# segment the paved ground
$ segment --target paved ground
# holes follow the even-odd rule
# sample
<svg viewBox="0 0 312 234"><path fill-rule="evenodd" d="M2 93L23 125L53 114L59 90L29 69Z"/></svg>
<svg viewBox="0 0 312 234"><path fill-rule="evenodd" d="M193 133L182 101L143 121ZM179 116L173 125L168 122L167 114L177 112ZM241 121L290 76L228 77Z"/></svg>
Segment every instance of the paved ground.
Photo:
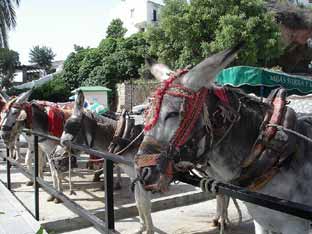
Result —
<svg viewBox="0 0 312 234"><path fill-rule="evenodd" d="M0 203L0 234L19 234L42 233L46 233L41 227L39 222L35 220L35 219L18 201L6 187L1 181L0 184L0 198L1 196Z"/></svg>
<svg viewBox="0 0 312 234"><path fill-rule="evenodd" d="M214 214L215 206L215 200L210 200L210 201L199 203L195 205L186 206L153 213L152 215L156 228L155 233L160 234L218 234L219 230L212 226L211 222L210 222ZM243 223L238 226L234 225L230 226L230 229L227 229L226 234L254 234L254 230L253 225L244 205L240 203L243 213ZM133 218L121 220L116 222L116 230L122 234L133 234L139 228L138 221L138 216ZM82 234L86 233L91 234L95 234L99 233L93 228L88 228L77 231L65 232L69 234ZM232 203L231 203L229 212L231 221L235 223L237 222L237 212Z"/></svg>

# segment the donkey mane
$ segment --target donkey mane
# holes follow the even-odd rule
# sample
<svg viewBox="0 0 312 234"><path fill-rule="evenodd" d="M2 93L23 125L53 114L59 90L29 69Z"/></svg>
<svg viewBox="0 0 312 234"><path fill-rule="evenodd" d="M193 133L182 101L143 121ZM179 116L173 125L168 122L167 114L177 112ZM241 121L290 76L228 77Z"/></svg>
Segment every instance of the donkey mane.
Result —
<svg viewBox="0 0 312 234"><path fill-rule="evenodd" d="M84 112L83 112L86 117L92 120L96 121L97 125L103 126L104 127L113 126L115 130L116 124L116 120L103 116L96 114L93 112L89 110L84 110Z"/></svg>

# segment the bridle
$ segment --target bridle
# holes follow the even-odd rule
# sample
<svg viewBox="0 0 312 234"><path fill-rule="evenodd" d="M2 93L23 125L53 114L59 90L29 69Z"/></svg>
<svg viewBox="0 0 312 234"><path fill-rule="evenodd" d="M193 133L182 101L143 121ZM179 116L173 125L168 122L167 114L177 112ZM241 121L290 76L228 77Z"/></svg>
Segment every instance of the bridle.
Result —
<svg viewBox="0 0 312 234"><path fill-rule="evenodd" d="M196 92L182 85L174 83L176 79L188 72L187 70L180 70L176 73L172 73L169 78L169 79L164 82L161 87L157 89L154 95L154 101L151 108L153 108L154 114L153 118L148 120L145 126L145 131L150 131L155 125L159 117L160 108L165 94L183 99L183 117L178 128L169 142L168 147L155 154L142 154L136 156L135 161L137 167L139 171L144 167L159 166L161 175L160 177L160 181L173 180L175 164L181 161L185 156L194 161L196 161L207 153L214 144L214 128L213 124L210 120L207 108L207 97L210 91L209 89L203 88ZM222 108L218 108L219 114L225 114L222 118L225 122L230 122L228 128L224 131L222 136L217 142L218 145L227 137L233 126L240 118L239 111L240 113L241 104L240 99L238 108L236 111L231 107L225 91L223 88L216 88L211 90L221 103ZM208 136L209 136L210 142L206 146L204 152L197 158L197 153L198 149L197 144L202 138ZM203 113L204 127L194 134L194 127L201 117L201 113ZM154 188L152 184L149 188ZM214 112L213 115L218 113Z"/></svg>
<svg viewBox="0 0 312 234"><path fill-rule="evenodd" d="M27 102L21 103L16 103L17 98L15 98L11 100L6 104L3 110L4 113L8 113L12 107L13 108L18 109L19 111L23 110L26 112L27 116L26 120L25 121L25 127L30 129L32 125L32 117L31 119L32 114L31 103ZM14 126L10 126L2 125L1 128L2 131L12 131L13 127ZM3 121L2 119L1 121Z"/></svg>

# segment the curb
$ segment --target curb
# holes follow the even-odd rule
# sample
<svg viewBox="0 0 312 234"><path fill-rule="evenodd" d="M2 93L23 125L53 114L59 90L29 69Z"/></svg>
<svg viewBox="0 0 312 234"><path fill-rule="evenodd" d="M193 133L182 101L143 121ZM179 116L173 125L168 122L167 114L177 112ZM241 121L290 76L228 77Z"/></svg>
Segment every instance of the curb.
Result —
<svg viewBox="0 0 312 234"><path fill-rule="evenodd" d="M183 193L162 198L152 199L152 212L153 212L184 206L193 204L216 198L214 196L208 193L204 193L200 191L191 192ZM41 223L44 228L49 232L59 233L64 232L73 231L92 226L93 225L79 216L72 216L72 217ZM138 216L137 208L135 203L131 203L115 209L115 221L128 218ZM90 211L94 214L99 218L103 220L105 219L104 209L99 209L95 211Z"/></svg>

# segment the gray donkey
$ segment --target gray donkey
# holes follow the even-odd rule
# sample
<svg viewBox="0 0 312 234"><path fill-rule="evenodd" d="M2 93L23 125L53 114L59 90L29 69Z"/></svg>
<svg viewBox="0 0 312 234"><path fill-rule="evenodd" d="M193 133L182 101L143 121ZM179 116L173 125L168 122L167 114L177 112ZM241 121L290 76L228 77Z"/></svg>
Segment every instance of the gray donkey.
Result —
<svg viewBox="0 0 312 234"><path fill-rule="evenodd" d="M234 60L239 47L223 51L208 58L190 70L177 73L173 73L166 65L150 62L150 68L155 77L164 82L162 88L158 91L155 102L148 115L148 121L145 127L145 136L136 157L136 165L138 175L147 190L160 191L166 191L176 172L175 168L178 161L184 160L183 149L189 149L195 154L189 159L196 167L207 166L219 175L219 180L236 184L255 190L261 193L312 206L312 159L311 155L312 147L309 143L284 131L274 128L272 124L283 125L311 138L312 134L312 119L308 117L297 119L295 112L286 106L285 94L281 89L272 94L272 100L268 99L266 103L260 101L235 89L215 87L213 82L217 74ZM246 203L249 212L254 220L255 234L309 234L310 225L309 221L255 205Z"/></svg>
<svg viewBox="0 0 312 234"><path fill-rule="evenodd" d="M104 117L96 116L89 112L85 111L83 107L84 99L83 93L79 90L76 101L73 114L66 122L63 134L61 138L61 143L65 146L67 141L70 141L79 144L85 144L100 151L107 151L111 141L113 140L114 134L116 127L117 121ZM146 230L147 233L154 233L151 215L151 210L150 193L146 192L140 183L135 183L135 198L142 223L140 229L137 233L141 233ZM229 199L225 196L217 196L217 214L213 221L216 225L221 218L221 228L227 218L227 210ZM129 165L118 164L131 179L134 180L136 176L134 168L127 166ZM128 150L121 154L125 157L134 160L134 156L138 149L138 145L136 144ZM54 157L60 157L64 153L64 149L58 148L55 153ZM240 213L239 207L237 208L239 213ZM139 133L138 131L133 137ZM75 154L78 153L72 150Z"/></svg>
<svg viewBox="0 0 312 234"><path fill-rule="evenodd" d="M97 150L102 151L107 151L109 146L113 139L117 125L117 121L103 116L99 116L95 115L89 111L85 111L83 107L84 100L84 96L82 92L78 91L73 112L71 117L66 122L61 139L61 144L65 146L66 142L70 141L79 144L84 144ZM151 202L150 193L144 190L143 186L139 183L136 182L134 192L139 214L143 222L140 228L136 233L141 233L145 231L150 234L154 233L151 215ZM121 154L126 158L132 160L138 149L138 144L135 144L123 153ZM134 168L127 165L118 164L129 177L133 180L136 175ZM62 149L58 149L55 153L55 156L58 157L60 153L58 151L62 153ZM141 131L137 131L132 135L135 136ZM76 154L79 153L74 150L71 150Z"/></svg>

